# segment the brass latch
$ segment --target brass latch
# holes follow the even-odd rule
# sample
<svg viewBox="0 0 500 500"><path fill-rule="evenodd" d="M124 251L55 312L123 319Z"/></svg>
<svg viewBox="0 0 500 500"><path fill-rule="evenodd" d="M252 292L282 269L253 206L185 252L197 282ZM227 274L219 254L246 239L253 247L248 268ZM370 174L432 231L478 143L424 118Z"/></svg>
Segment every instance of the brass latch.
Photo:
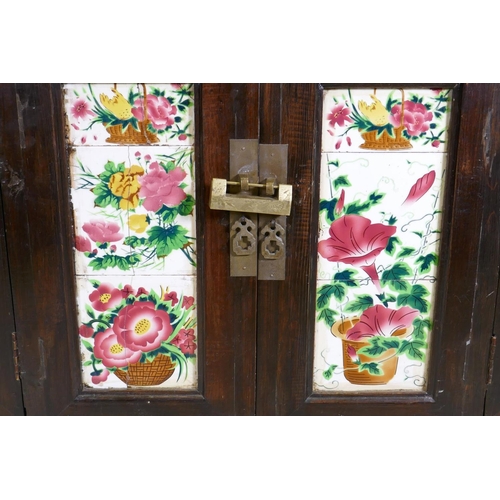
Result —
<svg viewBox="0 0 500 500"><path fill-rule="evenodd" d="M231 277L258 276L259 280L285 280L286 244L286 216L291 214L292 194L292 186L285 183L287 179L287 167L288 145L259 145L258 140L230 140L230 180L214 178L212 182L209 207L216 210L226 210L230 212L230 273Z"/></svg>

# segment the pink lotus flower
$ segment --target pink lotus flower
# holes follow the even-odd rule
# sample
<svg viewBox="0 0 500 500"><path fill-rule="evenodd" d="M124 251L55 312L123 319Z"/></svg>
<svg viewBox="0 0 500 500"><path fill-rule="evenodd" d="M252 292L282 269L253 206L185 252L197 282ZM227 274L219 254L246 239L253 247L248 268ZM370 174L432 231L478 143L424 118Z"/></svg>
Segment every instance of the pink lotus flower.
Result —
<svg viewBox="0 0 500 500"><path fill-rule="evenodd" d="M94 354L98 359L102 360L103 365L109 368L113 367L122 368L139 361L142 355L142 351L133 351L122 344L112 329L108 329L97 334L94 343Z"/></svg>
<svg viewBox="0 0 500 500"><path fill-rule="evenodd" d="M172 344L176 346L180 349L183 354L187 354L192 355L194 354L197 347L195 340L194 329L181 329L174 339L172 340Z"/></svg>
<svg viewBox="0 0 500 500"><path fill-rule="evenodd" d="M410 101L404 101L404 124L410 136L418 136L430 129L429 125L434 116L432 112L427 109L423 104ZM393 126L398 127L401 125L401 106L400 104L392 106L391 113L389 116L389 121Z"/></svg>
<svg viewBox="0 0 500 500"><path fill-rule="evenodd" d="M358 215L345 215L333 222L329 230L330 238L319 242L318 249L321 256L332 262L340 262L358 267L364 270L372 280L380 293L382 292L377 271L375 265L375 259L386 247L390 238L398 229L394 226L386 226L382 224L372 224L370 220Z"/></svg>
<svg viewBox="0 0 500 500"><path fill-rule="evenodd" d="M83 229L89 236L92 241L104 243L105 242L117 242L123 238L123 234L119 232L121 227L116 223L112 222L108 222L104 220L93 219L82 225Z"/></svg>
<svg viewBox="0 0 500 500"><path fill-rule="evenodd" d="M148 301L146 302L136 302L121 309L113 325L113 330L116 334L119 342L134 351L148 352L158 348L163 341L167 340L173 330L170 321L169 315L164 311L160 309L156 311L154 303Z"/></svg>
<svg viewBox="0 0 500 500"><path fill-rule="evenodd" d="M107 380L108 377L110 372L105 368L104 368L99 375L92 375L91 379L93 384L97 384L96 385Z"/></svg>
<svg viewBox="0 0 500 500"><path fill-rule="evenodd" d="M152 126L157 130L162 130L174 124L174 118L177 113L177 108L170 103L165 97L159 97L149 94L147 96L147 108L148 118L151 122ZM132 114L140 121L144 120L143 102L143 98L141 97L134 102L134 106L131 110Z"/></svg>
<svg viewBox="0 0 500 500"><path fill-rule="evenodd" d="M102 283L88 296L93 308L98 311L105 311L115 306L120 303L123 297L121 290L115 288L112 284L106 283Z"/></svg>
<svg viewBox="0 0 500 500"><path fill-rule="evenodd" d="M358 341L362 339L374 336L381 336L390 337L399 330L409 328L414 320L419 314L418 310L405 306L397 310L391 309L381 305L376 305L365 310L357 323L346 332L346 336L348 340Z"/></svg>
<svg viewBox="0 0 500 500"><path fill-rule="evenodd" d="M353 123L353 120L349 117L350 111L349 107L344 106L341 102L340 104L335 105L331 112L327 117L329 123L333 128L336 124L342 127L347 123Z"/></svg>
<svg viewBox="0 0 500 500"><path fill-rule="evenodd" d="M186 176L186 173L179 167L174 168L173 170L167 173L156 161L150 165L148 174L139 179L141 186L139 193L140 198L145 198L143 205L148 211L156 212L164 205L172 207L179 205L186 197L186 193L178 186Z"/></svg>
<svg viewBox="0 0 500 500"><path fill-rule="evenodd" d="M185 296L183 297L182 308L183 308L187 309L194 305L194 297L189 296Z"/></svg>
<svg viewBox="0 0 500 500"><path fill-rule="evenodd" d="M175 291L171 291L173 292L165 293L163 299L166 302L170 301L172 302L172 306L175 306L179 301L177 297L177 293Z"/></svg>
<svg viewBox="0 0 500 500"><path fill-rule="evenodd" d="M90 240L86 237L77 235L76 237L75 235L75 247L78 251L85 252L91 252L91 244Z"/></svg>
<svg viewBox="0 0 500 500"><path fill-rule="evenodd" d="M345 197L345 191L346 190L342 189L341 194L335 206L335 212L338 216L341 213L344 207Z"/></svg>
<svg viewBox="0 0 500 500"><path fill-rule="evenodd" d="M79 335L85 338L90 338L93 336L94 332L94 330L90 327L85 325L81 325L79 328Z"/></svg>
<svg viewBox="0 0 500 500"><path fill-rule="evenodd" d="M73 117L79 119L84 119L88 116L95 116L95 114L90 108L90 103L86 100L82 98L76 100L71 108L71 112Z"/></svg>
<svg viewBox="0 0 500 500"><path fill-rule="evenodd" d="M359 357L358 357L356 349L353 346L349 345L347 347L347 353L351 359L353 363L355 363L359 362Z"/></svg>

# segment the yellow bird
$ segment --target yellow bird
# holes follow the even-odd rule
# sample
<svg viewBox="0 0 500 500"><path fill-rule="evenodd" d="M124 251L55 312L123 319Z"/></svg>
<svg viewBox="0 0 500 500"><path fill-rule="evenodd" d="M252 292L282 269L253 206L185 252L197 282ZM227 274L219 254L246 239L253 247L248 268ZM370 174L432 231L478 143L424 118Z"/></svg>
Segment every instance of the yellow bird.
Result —
<svg viewBox="0 0 500 500"><path fill-rule="evenodd" d="M123 95L115 89L111 89L115 96L111 98L104 94L100 94L100 101L103 106L108 110L116 117L121 120L128 120L133 116L131 110L131 105Z"/></svg>
<svg viewBox="0 0 500 500"><path fill-rule="evenodd" d="M375 95L370 95L370 96L374 102L370 105L363 101L359 101L358 104L360 110L365 117L369 119L372 124L376 126L383 126L389 123L389 113L385 107Z"/></svg>

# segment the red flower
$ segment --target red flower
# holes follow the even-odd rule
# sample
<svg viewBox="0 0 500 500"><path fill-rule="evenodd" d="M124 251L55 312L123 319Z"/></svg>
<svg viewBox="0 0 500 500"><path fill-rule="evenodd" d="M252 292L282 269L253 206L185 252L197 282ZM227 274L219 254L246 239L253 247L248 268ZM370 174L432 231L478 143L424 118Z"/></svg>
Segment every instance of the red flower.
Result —
<svg viewBox="0 0 500 500"><path fill-rule="evenodd" d="M97 384L96 385L107 380L108 377L110 372L105 368L97 375L92 375L91 379L93 384Z"/></svg>
<svg viewBox="0 0 500 500"><path fill-rule="evenodd" d="M321 256L332 262L340 262L358 267L364 270L372 280L381 294L381 289L377 272L375 266L375 259L386 247L390 238L398 229L394 226L386 226L382 224L372 224L370 220L358 215L345 215L333 222L329 230L330 238L319 242L318 249Z"/></svg>
<svg viewBox="0 0 500 500"><path fill-rule="evenodd" d="M149 295L149 293L145 288L141 287L137 290L136 297L138 297L142 295Z"/></svg>
<svg viewBox="0 0 500 500"><path fill-rule="evenodd" d="M90 327L85 325L81 325L79 328L79 335L85 338L90 338L93 336L94 332L94 330Z"/></svg>
<svg viewBox="0 0 500 500"><path fill-rule="evenodd" d="M338 216L341 213L344 207L345 195L345 191L346 190L342 189L340 197L335 206L335 212Z"/></svg>
<svg viewBox="0 0 500 500"><path fill-rule="evenodd" d="M91 111L89 102L84 99L77 99L71 108L71 112L74 118L80 119L84 119L87 115L89 116L93 116L96 114L92 111Z"/></svg>
<svg viewBox="0 0 500 500"><path fill-rule="evenodd" d="M405 306L397 310L390 309L381 305L378 305L367 308L364 312L357 323L346 332L347 339L355 341L374 336L382 336L389 337L399 330L410 327L413 321L419 314L418 310Z"/></svg>
<svg viewBox="0 0 500 500"><path fill-rule="evenodd" d="M327 117L331 126L339 125L340 127L344 126L346 122L349 123L353 123L353 120L349 117L350 111L349 107L344 107L344 104L337 104L332 110L330 114Z"/></svg>
<svg viewBox="0 0 500 500"><path fill-rule="evenodd" d="M121 309L113 325L113 330L116 334L119 341L123 345L134 351L148 352L160 347L161 343L167 339L173 330L170 321L169 315L164 310L156 310L154 303L148 301L146 302L136 302Z"/></svg>
<svg viewBox="0 0 500 500"><path fill-rule="evenodd" d="M148 174L139 179L141 186L139 196L145 199L143 204L146 210L156 212L164 205L172 207L179 205L186 197L186 193L178 186L187 175L179 166L167 173L156 161L150 165Z"/></svg>
<svg viewBox="0 0 500 500"><path fill-rule="evenodd" d="M174 118L177 113L177 108L170 103L165 97L156 97L158 96L147 94L147 106L148 118L151 122L152 126L157 130L162 130L174 124ZM144 120L143 103L143 98L141 97L134 102L134 106L131 110L132 114L140 121Z"/></svg>
<svg viewBox="0 0 500 500"><path fill-rule="evenodd" d="M104 243L105 242L115 242L120 240L123 238L123 234L119 232L121 227L116 223L103 220L92 219L91 221L82 225L83 229L89 236L92 241Z"/></svg>
<svg viewBox="0 0 500 500"><path fill-rule="evenodd" d="M179 301L177 297L177 294L174 290L173 292L167 293L164 294L163 300L167 302L170 301L172 302L172 306L175 306Z"/></svg>
<svg viewBox="0 0 500 500"><path fill-rule="evenodd" d="M441 141L439 140L435 140L433 141L432 141L431 145L436 148L440 148L439 147L441 143Z"/></svg>
<svg viewBox="0 0 500 500"><path fill-rule="evenodd" d="M96 290L95 290L88 296L93 308L98 311L105 311L115 306L120 303L123 297L122 292L109 283L101 283Z"/></svg>
<svg viewBox="0 0 500 500"><path fill-rule="evenodd" d="M86 143L86 137L84 136L82 137L81 138L81 143L84 144Z"/></svg>
<svg viewBox="0 0 500 500"><path fill-rule="evenodd" d="M187 309L194 305L194 297L189 296L185 296L183 297L182 308L183 308Z"/></svg>
<svg viewBox="0 0 500 500"><path fill-rule="evenodd" d="M119 340L117 336L112 329L108 329L97 334L95 338L94 347L94 354L98 359L102 360L103 365L107 367L113 367L122 368L130 364L138 362L142 355L141 351L136 352L124 346Z"/></svg>
<svg viewBox="0 0 500 500"><path fill-rule="evenodd" d="M426 108L423 104L410 101L404 101L404 124L410 136L418 136L430 129L429 125L433 118L433 113ZM389 116L389 120L393 126L398 127L401 125L401 105L392 106L391 113Z"/></svg>
<svg viewBox="0 0 500 500"><path fill-rule="evenodd" d="M134 290L132 286L128 284L121 289L121 291L123 298L127 298L129 295L133 295L134 294Z"/></svg>
<svg viewBox="0 0 500 500"><path fill-rule="evenodd" d="M179 140L181 141L185 141L187 139L187 135L185 134L180 134L179 136Z"/></svg>
<svg viewBox="0 0 500 500"><path fill-rule="evenodd" d="M181 329L174 339L172 340L172 344L176 346L180 349L183 354L193 355L197 347L195 340L194 329Z"/></svg>
<svg viewBox="0 0 500 500"><path fill-rule="evenodd" d="M90 240L86 237L77 235L76 237L75 235L75 247L78 251L85 252L91 252L91 244Z"/></svg>

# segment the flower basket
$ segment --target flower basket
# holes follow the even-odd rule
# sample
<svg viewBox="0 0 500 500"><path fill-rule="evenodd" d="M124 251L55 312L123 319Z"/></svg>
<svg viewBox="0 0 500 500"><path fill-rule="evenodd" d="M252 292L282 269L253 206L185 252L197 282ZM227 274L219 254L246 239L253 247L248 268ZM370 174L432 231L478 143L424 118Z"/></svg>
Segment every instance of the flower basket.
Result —
<svg viewBox="0 0 500 500"><path fill-rule="evenodd" d="M147 144L158 143L159 141L157 136L149 131L147 127L150 122L148 119L143 121L138 121L139 130L136 130L132 125L128 125L124 128L120 125L110 125L102 123L111 137L106 138L106 142L116 144Z"/></svg>
<svg viewBox="0 0 500 500"><path fill-rule="evenodd" d="M176 366L168 355L159 354L152 362L130 364L127 371L119 369L115 370L115 374L118 378L129 386L153 386L161 384L170 378L173 374Z"/></svg>
<svg viewBox="0 0 500 500"><path fill-rule="evenodd" d="M340 320L333 324L331 330L333 335L342 340L342 347L344 371L344 375L350 383L360 385L385 385L395 376L398 363L398 357L394 355L396 350L394 349L388 349L383 354L378 357L371 357L358 353L359 349L369 346L369 342L348 340L346 337L346 332L359 321L359 317L353 317ZM376 375L372 374L368 371L359 371L358 366L351 358L348 352L348 346L352 346L355 350L361 363L379 362L384 375ZM410 332L410 328L403 328L397 331L392 335L401 338L408 336Z"/></svg>
<svg viewBox="0 0 500 500"><path fill-rule="evenodd" d="M375 130L367 132L361 132L361 135L365 142L360 145L360 148L372 150L392 150L411 149L412 146L409 140L405 138L402 134L405 129L404 120L404 90L401 88L402 97L401 118L399 127L394 127L394 138L385 129L379 136L379 132ZM374 89L374 94L376 93L376 89Z"/></svg>

